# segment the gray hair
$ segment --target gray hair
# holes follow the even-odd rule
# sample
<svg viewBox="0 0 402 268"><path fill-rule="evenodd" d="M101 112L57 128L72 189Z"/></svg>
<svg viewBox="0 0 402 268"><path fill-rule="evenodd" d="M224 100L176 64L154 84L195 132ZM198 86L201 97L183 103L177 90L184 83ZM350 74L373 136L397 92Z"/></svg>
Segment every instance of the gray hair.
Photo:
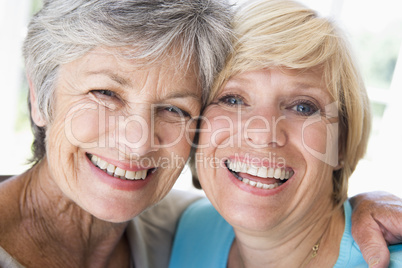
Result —
<svg viewBox="0 0 402 268"><path fill-rule="evenodd" d="M125 47L129 46L134 48L130 53L131 58L153 63L159 60L163 60L174 48L178 48L182 62L192 62L197 63L199 82L203 89L203 101L207 98L215 76L224 66L226 55L230 51L232 38L231 26L232 16L231 6L224 0L47 0L40 11L32 18L28 28L28 34L25 40L23 50L27 74L31 81L37 96L37 103L42 116L48 121L52 118L52 102L57 72L60 65L76 60L98 46L119 47ZM35 139L33 146L33 162L38 162L45 155L45 129L37 126L31 121Z"/></svg>

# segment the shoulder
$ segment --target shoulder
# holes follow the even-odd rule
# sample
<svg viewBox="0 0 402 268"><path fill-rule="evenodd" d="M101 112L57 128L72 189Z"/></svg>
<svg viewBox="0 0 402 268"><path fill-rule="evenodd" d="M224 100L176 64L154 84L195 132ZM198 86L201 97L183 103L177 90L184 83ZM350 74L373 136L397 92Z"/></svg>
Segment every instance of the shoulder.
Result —
<svg viewBox="0 0 402 268"><path fill-rule="evenodd" d="M395 245L389 246L390 254L390 263L389 267L393 268L402 267L402 244L397 244L399 245Z"/></svg>
<svg viewBox="0 0 402 268"><path fill-rule="evenodd" d="M0 183L0 213L1 217L0 224L0 243L5 238L7 233L15 232L17 227L19 226L22 220L20 212L20 198L23 191L22 190L23 183L22 182L21 176L10 178Z"/></svg>
<svg viewBox="0 0 402 268"><path fill-rule="evenodd" d="M179 222L177 233L177 235L181 234L185 234L187 237L190 233L195 237L200 235L199 239L203 239L202 233L208 232L209 237L219 237L219 234L223 231L232 232L232 228L216 210L212 205L208 199L204 198L190 205L184 212Z"/></svg>
<svg viewBox="0 0 402 268"><path fill-rule="evenodd" d="M129 222L126 233L129 240L133 258L137 267L167 267L169 260L173 239L179 219L184 210L191 204L203 197L199 195L177 190L172 190L164 199L154 206L148 209Z"/></svg>
<svg viewBox="0 0 402 268"><path fill-rule="evenodd" d="M19 263L11 256L0 246L0 267L15 268L23 268L23 266Z"/></svg>
<svg viewBox="0 0 402 268"><path fill-rule="evenodd" d="M195 202L188 207L183 214L180 220L181 223L183 224L189 221L191 222L206 221L205 216L209 216L214 218L216 220L224 220L212 205L208 199L204 198L196 202ZM212 222L209 219L208 222Z"/></svg>
<svg viewBox="0 0 402 268"><path fill-rule="evenodd" d="M22 268L24 267L5 250L8 250L17 248L21 251L21 248L13 245L21 233L18 226L20 226L21 218L19 214L19 209L18 205L19 199L19 194L20 183L14 178L10 178L0 184L0 254L0 267L15 268ZM5 248L1 247L4 246Z"/></svg>
<svg viewBox="0 0 402 268"><path fill-rule="evenodd" d="M173 189L168 195L157 204L150 208L145 211L139 215L138 220L148 225L146 226L152 225L161 228L173 231L176 228L177 222L182 214L187 208L190 205L203 197L199 195L183 191Z"/></svg>
<svg viewBox="0 0 402 268"><path fill-rule="evenodd" d="M170 267L226 267L228 255L234 238L234 233L232 227L224 220L207 199L202 199L189 206L182 216L180 220L174 241L173 249L171 258Z"/></svg>

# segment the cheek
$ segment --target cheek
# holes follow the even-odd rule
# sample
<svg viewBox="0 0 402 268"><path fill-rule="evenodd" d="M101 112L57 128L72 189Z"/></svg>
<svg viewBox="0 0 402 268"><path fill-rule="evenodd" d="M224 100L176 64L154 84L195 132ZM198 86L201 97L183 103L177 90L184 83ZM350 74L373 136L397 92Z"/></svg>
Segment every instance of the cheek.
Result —
<svg viewBox="0 0 402 268"><path fill-rule="evenodd" d="M331 124L324 122L317 122L307 126L303 125L301 133L301 144L304 150L308 152L309 155L319 160L324 163L334 166L338 165L338 124Z"/></svg>
<svg viewBox="0 0 402 268"><path fill-rule="evenodd" d="M99 140L100 133L100 129L106 129L106 119L107 117L105 112L101 113L96 104L89 106L85 107L74 110L70 110L66 117L64 126L65 132L67 138L71 144L85 148L91 148L96 147Z"/></svg>
<svg viewBox="0 0 402 268"><path fill-rule="evenodd" d="M224 113L219 113L210 111L212 112L205 113L205 117L204 117L200 127L200 134L199 145L204 148L213 147L213 148L217 147L221 148L228 147L233 147L235 143L235 136L237 129L238 124L235 118Z"/></svg>
<svg viewBox="0 0 402 268"><path fill-rule="evenodd" d="M177 155L186 156L189 154L192 142L193 142L195 130L194 125L196 124L177 123L155 122L157 127L154 134L157 138L160 147L176 153Z"/></svg>
<svg viewBox="0 0 402 268"><path fill-rule="evenodd" d="M300 133L301 133L301 142L304 148L308 150L312 150L320 153L324 153L326 152L326 148L327 138L325 124L324 126L318 123L309 126L302 129Z"/></svg>
<svg viewBox="0 0 402 268"><path fill-rule="evenodd" d="M70 140L66 137L65 132L64 118L59 117L55 117L46 134L46 145L47 161L49 165L49 171L51 175L55 181L61 189L65 189L72 188L71 185L76 181L77 173L76 175L77 167L79 162L77 156L77 147L71 144Z"/></svg>
<svg viewBox="0 0 402 268"><path fill-rule="evenodd" d="M65 135L64 130L64 121L59 118L55 118L52 123L49 127L46 133L46 151L49 159L52 160L59 159L67 149L69 142Z"/></svg>
<svg viewBox="0 0 402 268"><path fill-rule="evenodd" d="M160 122L156 121L155 125L157 126L156 131L156 135L157 135L159 139L161 144L165 145L166 147L173 146L178 143L183 142L181 141L186 140L186 137L189 137L186 124L184 123L172 123Z"/></svg>
<svg viewBox="0 0 402 268"><path fill-rule="evenodd" d="M322 121L317 122L310 124L306 123L301 126L301 140L305 148L316 151L320 153L325 153L329 150L332 150L332 148L337 142L338 137L337 133L337 129L334 125L328 124Z"/></svg>

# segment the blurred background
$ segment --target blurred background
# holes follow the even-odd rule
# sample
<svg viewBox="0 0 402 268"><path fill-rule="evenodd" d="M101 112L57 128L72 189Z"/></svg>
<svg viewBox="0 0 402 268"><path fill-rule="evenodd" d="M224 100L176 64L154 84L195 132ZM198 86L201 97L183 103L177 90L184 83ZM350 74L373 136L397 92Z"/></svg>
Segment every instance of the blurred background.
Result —
<svg viewBox="0 0 402 268"><path fill-rule="evenodd" d="M350 180L349 195L354 195L361 192L380 190L387 191L402 197L402 175L398 167L402 159L402 121L399 115L399 104L402 100L402 19L399 1L385 0L301 0L305 5L314 9L323 16L330 17L346 31L362 71L369 94L373 115L373 124L368 151ZM41 6L41 0L0 0L0 78L1 84L0 113L2 121L0 135L0 175L18 174L27 169L27 160L31 155L30 149L32 141L27 108L27 98L28 88L25 76L21 51L21 46L29 19ZM186 167L174 188L199 192L191 186L191 173ZM231 0L235 4L240 4L246 0Z"/></svg>

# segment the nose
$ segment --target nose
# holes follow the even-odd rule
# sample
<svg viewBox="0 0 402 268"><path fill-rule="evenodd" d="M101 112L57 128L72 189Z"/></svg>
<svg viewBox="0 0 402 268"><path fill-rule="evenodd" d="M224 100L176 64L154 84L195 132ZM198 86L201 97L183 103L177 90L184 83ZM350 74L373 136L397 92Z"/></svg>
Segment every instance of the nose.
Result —
<svg viewBox="0 0 402 268"><path fill-rule="evenodd" d="M270 108L263 109L251 117L250 117L245 121L243 131L245 140L248 146L251 146L257 148L276 147L280 147L285 145L287 140L286 132L284 127L285 121L285 116L281 114Z"/></svg>
<svg viewBox="0 0 402 268"><path fill-rule="evenodd" d="M118 142L119 150L124 152L126 155L130 155L130 159L134 157L134 158L139 157L158 150L159 146L159 139L154 130L154 124L151 109L146 108L141 110L137 109L137 111L128 116L122 116L122 115L118 117Z"/></svg>

